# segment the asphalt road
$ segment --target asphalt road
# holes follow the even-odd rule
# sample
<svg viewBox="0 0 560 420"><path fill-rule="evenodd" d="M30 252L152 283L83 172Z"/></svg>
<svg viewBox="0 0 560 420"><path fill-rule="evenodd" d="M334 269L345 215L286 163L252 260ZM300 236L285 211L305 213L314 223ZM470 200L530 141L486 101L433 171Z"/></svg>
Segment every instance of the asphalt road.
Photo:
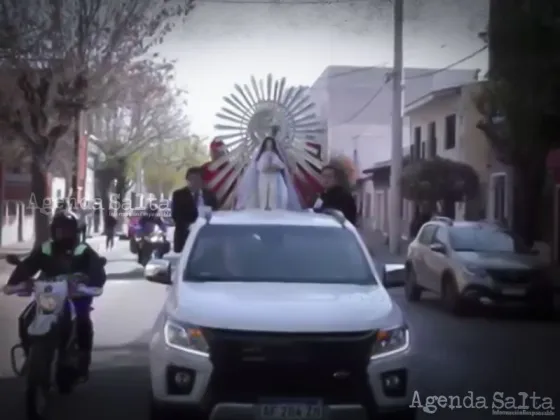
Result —
<svg viewBox="0 0 560 420"><path fill-rule="evenodd" d="M422 401L431 396L466 396L470 390L474 396L485 396L490 405L493 392L500 391L507 396L516 396L518 392L535 392L539 397L552 397L556 406L556 416L560 416L560 355L559 324L534 321L519 313L487 313L461 320L443 313L432 297L412 306L404 301L401 289L391 293L407 314L411 327L416 362L413 374L413 385ZM165 297L166 286L151 284L141 278L142 270L128 251L126 242L118 242L116 249L107 253L109 279L104 295L95 302L93 315L96 328L96 344L92 373L89 383L81 385L71 397L57 397L57 420L105 420L126 418L141 420L147 419L147 404L149 388L146 345L149 337L148 333ZM16 340L16 317L26 303L20 299L1 296L0 302L0 418L8 420L22 419L22 380L14 378L9 367L9 348ZM421 419L478 419L493 418L491 410L461 409L452 410L440 408L434 415L421 413ZM0 284L6 281L6 272L0 272ZM511 415L507 418L523 418Z"/></svg>

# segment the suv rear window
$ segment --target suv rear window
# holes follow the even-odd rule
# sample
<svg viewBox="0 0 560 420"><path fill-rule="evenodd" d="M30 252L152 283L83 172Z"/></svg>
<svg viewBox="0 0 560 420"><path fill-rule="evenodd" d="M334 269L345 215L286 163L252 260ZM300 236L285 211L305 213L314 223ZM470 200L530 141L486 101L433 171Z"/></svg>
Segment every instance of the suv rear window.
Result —
<svg viewBox="0 0 560 420"><path fill-rule="evenodd" d="M345 229L330 227L263 225L207 225L200 229L190 254L184 275L185 281L218 281L273 282L353 284L364 285L377 283L363 251L353 233Z"/></svg>

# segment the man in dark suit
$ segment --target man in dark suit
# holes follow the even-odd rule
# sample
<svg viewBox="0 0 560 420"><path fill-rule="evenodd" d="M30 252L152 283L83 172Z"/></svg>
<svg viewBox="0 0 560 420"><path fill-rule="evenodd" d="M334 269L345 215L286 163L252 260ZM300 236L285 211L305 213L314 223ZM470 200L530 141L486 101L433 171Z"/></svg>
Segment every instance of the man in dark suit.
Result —
<svg viewBox="0 0 560 420"><path fill-rule="evenodd" d="M191 224L197 220L199 213L199 208L204 206L212 208L212 210L218 210L218 201L213 192L204 187L202 175L203 170L199 167L193 167L188 170L186 174L186 178L188 185L183 188L174 191L172 197L172 217L175 223L174 240L174 251L178 253L182 251L185 242L188 235L188 230Z"/></svg>

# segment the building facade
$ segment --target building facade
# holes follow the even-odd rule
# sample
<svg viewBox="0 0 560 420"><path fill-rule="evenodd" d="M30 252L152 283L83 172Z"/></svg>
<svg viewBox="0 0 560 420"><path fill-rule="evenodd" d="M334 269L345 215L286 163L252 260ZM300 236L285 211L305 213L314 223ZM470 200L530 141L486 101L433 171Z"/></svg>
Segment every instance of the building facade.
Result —
<svg viewBox="0 0 560 420"><path fill-rule="evenodd" d="M405 162L420 159L429 159L437 156L468 164L477 172L480 182L480 196L470 201L455 204L454 215L456 219L488 219L502 222L511 216L511 192L507 174L509 170L505 165L499 163L485 135L477 126L482 117L475 106L474 98L483 87L483 82L473 82L458 86L435 90L405 105L405 114L407 118L410 143L403 151ZM374 222L375 228L388 233L388 208L390 161L379 163L365 172L372 175L375 193L374 202L374 211L378 216ZM403 239L408 239L409 227L414 215L414 204L403 199L401 218L402 233Z"/></svg>
<svg viewBox="0 0 560 420"><path fill-rule="evenodd" d="M391 68L374 67L329 66L310 88L310 94L317 105L320 116L325 122L328 140L329 154L343 154L351 158L357 154L360 173L377 167L390 159L391 141L391 121L392 93L390 79ZM450 70L435 72L431 69L417 68L407 68L404 72L405 76L404 103L410 103L433 91L474 81L478 75L479 70ZM379 213L376 209L383 205L376 202L376 197L380 197L367 173L359 184L358 199L363 218L372 223ZM410 134L408 116L403 120L403 145L408 152L410 145Z"/></svg>
<svg viewBox="0 0 560 420"><path fill-rule="evenodd" d="M0 163L0 246L7 246L22 242L32 241L34 237L34 223L33 212L30 206L32 197L30 162L25 160L11 164L5 161ZM59 194L67 195L68 191L68 181L64 177L58 176L58 168L53 168L47 175L46 198L56 198ZM78 166L79 197L83 197L87 162L87 156L85 152L87 145L87 137L81 136Z"/></svg>

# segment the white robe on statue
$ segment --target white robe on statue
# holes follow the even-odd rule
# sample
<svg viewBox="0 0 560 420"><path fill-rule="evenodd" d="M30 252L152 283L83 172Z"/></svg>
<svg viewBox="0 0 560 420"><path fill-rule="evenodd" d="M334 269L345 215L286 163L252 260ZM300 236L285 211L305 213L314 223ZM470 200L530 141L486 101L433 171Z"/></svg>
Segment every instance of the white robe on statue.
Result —
<svg viewBox="0 0 560 420"><path fill-rule="evenodd" d="M287 209L287 189L282 172L287 169L284 164L277 154L271 151L264 151L257 162L257 187L258 207L265 210L278 209ZM273 164L276 168L270 168Z"/></svg>
<svg viewBox="0 0 560 420"><path fill-rule="evenodd" d="M254 157L245 169L236 188L235 201L235 209L240 210L244 209L259 208L266 209L266 200L268 197L270 209L285 209L297 211L301 211L302 207L288 168L287 168L282 159L272 152L272 160L280 167L284 168L284 172L264 173L263 170L269 158L262 158L270 152L264 152L257 163ZM265 199L262 203L260 199L261 195Z"/></svg>

